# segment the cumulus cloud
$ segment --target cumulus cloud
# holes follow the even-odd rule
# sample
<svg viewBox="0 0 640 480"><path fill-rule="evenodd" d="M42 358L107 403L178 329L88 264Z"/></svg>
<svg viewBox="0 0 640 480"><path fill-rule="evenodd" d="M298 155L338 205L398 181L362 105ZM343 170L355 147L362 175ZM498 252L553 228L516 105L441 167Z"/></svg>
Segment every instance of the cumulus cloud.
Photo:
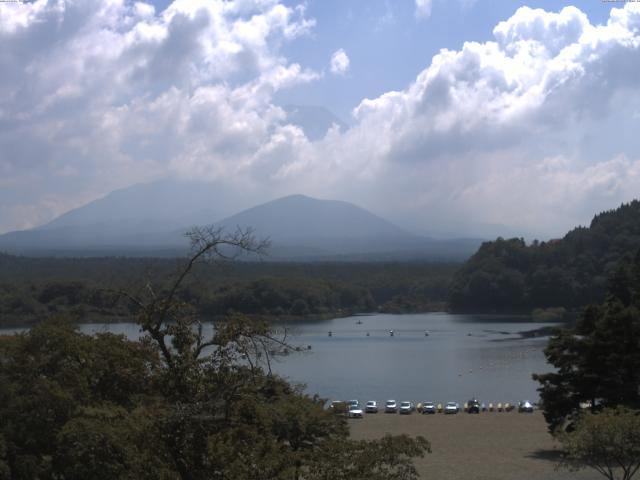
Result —
<svg viewBox="0 0 640 480"><path fill-rule="evenodd" d="M296 192L355 201L389 217L427 232L442 229L473 234L469 226L483 223L504 224L552 236L588 219L597 211L630 199L640 191L640 145L637 141L640 105L637 67L640 63L640 5L632 3L612 10L607 24L593 25L581 10L570 6L556 13L524 7L495 27L492 41L466 43L458 50L441 50L409 86L361 101L353 112L353 126L345 131L332 127L324 137L312 142L298 126L288 124L286 113L272 100L277 91L317 80L320 74L287 59L281 46L311 32L315 24L302 7L285 6L276 0L208 1L176 1L161 12L144 3L39 1L24 4L0 3L0 175L0 230L28 227L121 186L165 176L218 180L268 198ZM336 65L337 72L348 71L348 56L339 49Z"/></svg>
<svg viewBox="0 0 640 480"><path fill-rule="evenodd" d="M339 158L324 178L336 178L340 191L349 189L342 179L351 179L355 171L362 190L356 193L383 213L395 216L402 211L407 222L419 217L425 230L434 225L448 225L457 230L472 222L508 224L543 235L557 235L576 223L584 223L598 210L610 208L637 195L640 179L637 175L640 150L633 133L640 125L634 115L640 104L640 88L634 82L636 65L640 64L640 7L629 3L623 8L613 10L607 25L592 25L582 11L571 6L556 13L524 7L494 29L494 40L483 43L468 42L458 51L442 50L407 88L362 101L354 111L356 125L339 138ZM313 168L323 171L327 166L319 161ZM346 172L340 177L335 170Z"/></svg>
<svg viewBox="0 0 640 480"><path fill-rule="evenodd" d="M432 0L415 0L415 13L416 17L420 19L427 18L431 15L432 5Z"/></svg>
<svg viewBox="0 0 640 480"><path fill-rule="evenodd" d="M152 5L138 2L40 0L33 2L0 4L0 71L0 171L6 183L0 193L0 231L32 225L41 221L43 216L29 213L39 208L50 216L121 186L174 172L211 177L230 175L247 166L252 155L277 131L285 113L271 102L272 95L279 90L316 79L318 74L282 57L279 46L309 33L314 25L302 6L288 7L275 0L235 1L175 1L160 13ZM24 206L28 200L34 208Z"/></svg>
<svg viewBox="0 0 640 480"><path fill-rule="evenodd" d="M343 48L341 48L332 54L330 62L330 69L332 73L337 74L343 75L348 71L350 64L350 60Z"/></svg>

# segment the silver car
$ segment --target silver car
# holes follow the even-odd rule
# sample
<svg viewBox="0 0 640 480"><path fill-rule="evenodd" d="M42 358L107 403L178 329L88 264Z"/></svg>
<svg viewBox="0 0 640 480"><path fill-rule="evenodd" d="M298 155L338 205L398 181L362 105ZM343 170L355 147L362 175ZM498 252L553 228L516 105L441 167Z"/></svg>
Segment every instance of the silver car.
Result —
<svg viewBox="0 0 640 480"><path fill-rule="evenodd" d="M385 404L385 412L388 413L397 413L397 404L395 400L387 400Z"/></svg>
<svg viewBox="0 0 640 480"><path fill-rule="evenodd" d="M409 401L404 401L400 403L399 413L402 414L411 414L414 409L413 403Z"/></svg>
<svg viewBox="0 0 640 480"><path fill-rule="evenodd" d="M368 413L378 413L378 406L377 401L373 400L375 401L368 401L365 406L365 412Z"/></svg>
<svg viewBox="0 0 640 480"><path fill-rule="evenodd" d="M437 410L435 404L432 402L423 402L422 407L422 411L421 409L422 414L435 414Z"/></svg>
<svg viewBox="0 0 640 480"><path fill-rule="evenodd" d="M447 402L444 408L444 413L447 414L457 414L459 411L459 406L457 402Z"/></svg>

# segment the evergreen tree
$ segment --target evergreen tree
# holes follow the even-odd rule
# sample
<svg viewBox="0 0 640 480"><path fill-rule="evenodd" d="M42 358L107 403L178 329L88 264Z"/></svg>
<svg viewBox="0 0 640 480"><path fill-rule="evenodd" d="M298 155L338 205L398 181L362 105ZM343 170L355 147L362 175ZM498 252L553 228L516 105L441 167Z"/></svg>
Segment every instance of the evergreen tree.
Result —
<svg viewBox="0 0 640 480"><path fill-rule="evenodd" d="M581 404L588 404L593 412L604 407L626 406L632 408L640 408L640 306L638 292L640 288L640 255L636 255L635 261L623 261L612 277L604 304L588 306L574 328L562 330L551 338L545 352L548 362L557 368L556 372L534 375L534 379L540 382L541 386L539 390L544 407L544 414L552 431L568 418L572 418L579 412Z"/></svg>

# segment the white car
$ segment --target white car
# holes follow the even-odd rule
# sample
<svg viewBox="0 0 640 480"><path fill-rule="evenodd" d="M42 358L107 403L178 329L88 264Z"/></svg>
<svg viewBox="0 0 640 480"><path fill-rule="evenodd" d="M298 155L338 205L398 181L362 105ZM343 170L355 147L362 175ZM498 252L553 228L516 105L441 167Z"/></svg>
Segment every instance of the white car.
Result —
<svg viewBox="0 0 640 480"><path fill-rule="evenodd" d="M349 408L348 413L348 417L351 418L363 418L363 410L358 407L359 406L350 405Z"/></svg>
<svg viewBox="0 0 640 480"><path fill-rule="evenodd" d="M375 401L368 401L365 406L365 412L368 413L378 413L378 406L377 401L373 400Z"/></svg>
<svg viewBox="0 0 640 480"><path fill-rule="evenodd" d="M399 412L401 414L411 414L414 408L412 402L408 401L403 401L400 403Z"/></svg>
<svg viewBox="0 0 640 480"><path fill-rule="evenodd" d="M444 408L444 413L447 414L457 414L459 411L459 406L457 402L447 402Z"/></svg>
<svg viewBox="0 0 640 480"><path fill-rule="evenodd" d="M395 400L387 400L385 404L385 412L388 413L397 413L397 404Z"/></svg>

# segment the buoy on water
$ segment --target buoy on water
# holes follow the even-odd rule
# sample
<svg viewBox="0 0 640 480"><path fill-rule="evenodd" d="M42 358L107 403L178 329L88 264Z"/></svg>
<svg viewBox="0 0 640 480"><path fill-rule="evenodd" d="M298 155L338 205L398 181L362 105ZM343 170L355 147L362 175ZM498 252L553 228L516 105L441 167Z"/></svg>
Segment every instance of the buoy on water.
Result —
<svg viewBox="0 0 640 480"><path fill-rule="evenodd" d="M332 336L332 332L330 330L328 333L329 338L330 337Z"/></svg>

